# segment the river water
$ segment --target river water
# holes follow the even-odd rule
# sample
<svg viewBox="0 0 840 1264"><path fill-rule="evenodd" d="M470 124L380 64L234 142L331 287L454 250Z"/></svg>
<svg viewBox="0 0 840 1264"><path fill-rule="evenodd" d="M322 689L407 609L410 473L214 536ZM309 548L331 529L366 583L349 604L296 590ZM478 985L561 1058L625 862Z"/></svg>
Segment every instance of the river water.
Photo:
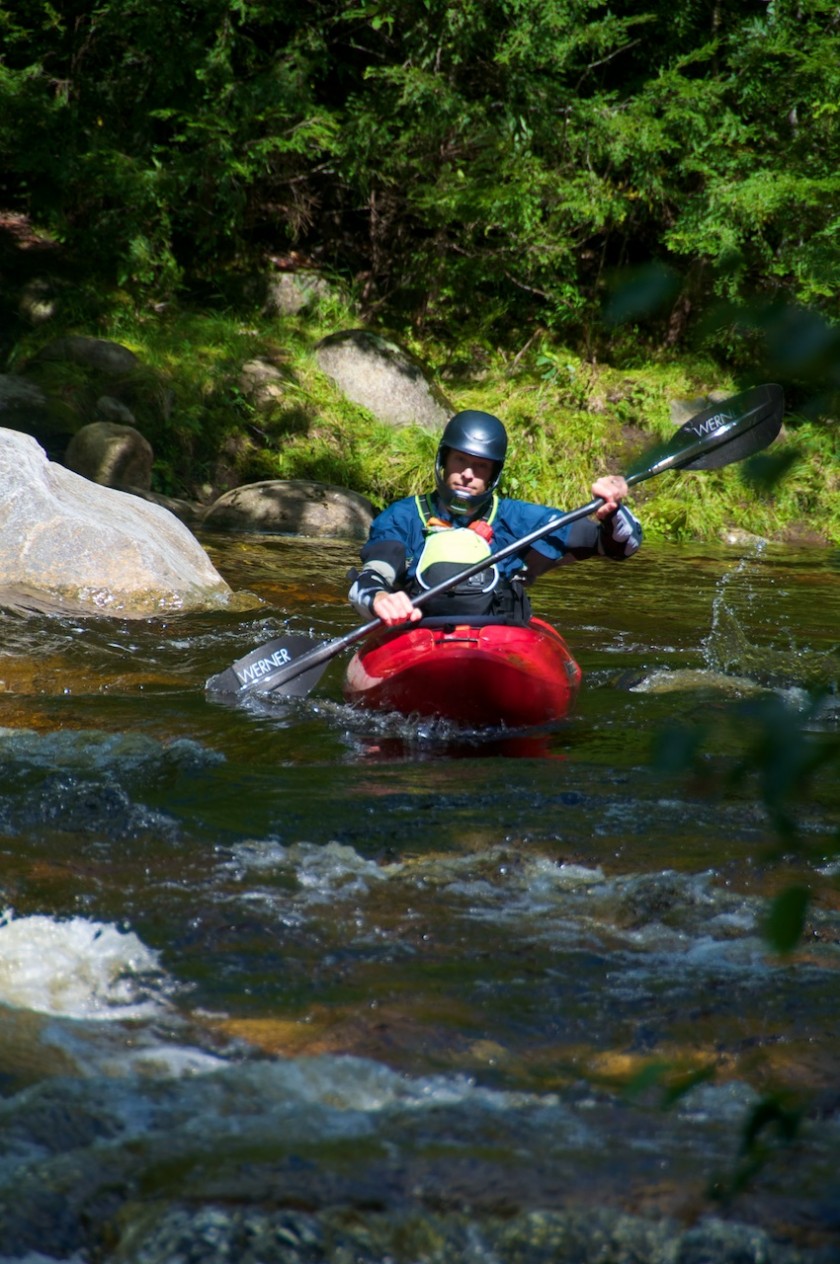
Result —
<svg viewBox="0 0 840 1264"><path fill-rule="evenodd" d="M832 552L763 546L649 546L623 567L589 562L545 577L534 607L564 632L585 673L577 710L544 734L468 734L390 716L365 718L342 705L338 659L309 698L229 707L205 698L205 678L286 629L328 640L359 621L343 599L354 548L269 537L204 536L203 544L230 583L263 599L249 611L137 623L3 615L0 619L0 844L0 1260L337 1262L550 1261L836 1261L840 1256L840 765L837 760L840 569ZM779 956L763 934L770 899L805 886L811 896L796 949ZM815 749L827 755L798 798L792 790Z"/></svg>

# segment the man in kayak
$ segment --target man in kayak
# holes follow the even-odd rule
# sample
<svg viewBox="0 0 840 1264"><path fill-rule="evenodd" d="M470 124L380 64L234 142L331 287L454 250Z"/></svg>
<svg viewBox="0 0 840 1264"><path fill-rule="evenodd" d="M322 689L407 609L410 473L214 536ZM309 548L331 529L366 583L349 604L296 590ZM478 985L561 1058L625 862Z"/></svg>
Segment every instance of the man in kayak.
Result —
<svg viewBox="0 0 840 1264"><path fill-rule="evenodd" d="M507 433L500 419L484 411L466 410L452 417L443 431L435 463L436 493L397 500L374 519L348 596L352 604L365 618L373 615L389 626L431 615L492 615L526 621L531 611L524 587L557 564L599 556L621 561L638 550L642 537L641 525L622 502L629 489L620 475L601 476L592 484L592 495L605 501L592 518L577 521L546 536L419 607L412 604L412 598L539 528L561 513L555 509L497 495L507 450Z"/></svg>

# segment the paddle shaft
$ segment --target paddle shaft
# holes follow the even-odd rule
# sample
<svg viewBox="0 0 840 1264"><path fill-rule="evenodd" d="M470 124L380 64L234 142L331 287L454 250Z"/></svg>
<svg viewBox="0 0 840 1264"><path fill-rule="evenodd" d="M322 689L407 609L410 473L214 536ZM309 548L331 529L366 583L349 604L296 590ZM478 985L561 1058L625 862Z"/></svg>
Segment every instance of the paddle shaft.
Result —
<svg viewBox="0 0 840 1264"><path fill-rule="evenodd" d="M585 506L554 518L526 536L518 539L479 562L470 566L429 589L425 590L412 600L412 606L419 607L430 599L447 592L457 585L523 549L551 532L589 515L605 503L602 499L595 499ZM383 625L383 620L377 617L341 636L328 641L306 653L305 662L306 669L313 668L355 644ZM256 682L252 687L255 692L271 692L300 673L302 660L298 660L272 672L265 682Z"/></svg>
<svg viewBox="0 0 840 1264"><path fill-rule="evenodd" d="M723 407L716 416L696 425L696 439L679 450L664 456L643 469L624 477L629 488L671 469L681 468L701 457L707 457L712 450L725 444L733 438L733 431L743 432L744 417L729 418ZM448 591L453 587L512 555L518 553L546 535L594 513L606 503L602 498L596 498L580 508L555 517L538 528L434 587L425 591L412 600L412 605L419 606L432 597ZM382 621L376 619L372 625L367 625L362 635L366 635ZM690 421L682 431L695 429ZM352 632L353 640L347 643L353 644L358 637Z"/></svg>
<svg viewBox="0 0 840 1264"><path fill-rule="evenodd" d="M683 426L658 459L650 459L645 467L625 476L629 488L671 469L719 467L757 451L772 441L780 427L783 414L783 397L780 387L768 386L756 388L697 415ZM580 508L552 518L533 531L413 598L412 605L417 607L514 554L518 554L543 537L594 513L607 502L597 497ZM315 647L293 661L266 672L260 679L242 683L242 689L260 693L270 693L292 680L328 661L381 627L384 620L375 618L349 632ZM742 413L731 411L749 397L752 405ZM675 442L691 434L694 438L674 449ZM724 449L733 444L729 456Z"/></svg>
<svg viewBox="0 0 840 1264"><path fill-rule="evenodd" d="M432 598L443 594L477 574L521 551L545 536L592 514L605 504L603 498L595 498L584 506L554 517L531 532L413 598L412 606L419 607ZM734 426L721 410L720 418L712 418L716 425L704 424L693 443L626 477L627 486L632 486L673 468L679 468L727 441ZM319 665L368 636L384 623L379 617L307 652L305 658L307 668ZM269 674L265 683L257 683L252 687L258 692L270 692L300 673L299 660Z"/></svg>

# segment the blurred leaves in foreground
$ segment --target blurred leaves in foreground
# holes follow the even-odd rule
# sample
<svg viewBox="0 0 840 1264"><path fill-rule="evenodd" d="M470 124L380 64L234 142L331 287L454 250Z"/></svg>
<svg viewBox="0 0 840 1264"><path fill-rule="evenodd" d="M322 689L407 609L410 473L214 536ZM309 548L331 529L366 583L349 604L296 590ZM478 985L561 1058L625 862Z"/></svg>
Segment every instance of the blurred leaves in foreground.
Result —
<svg viewBox="0 0 840 1264"><path fill-rule="evenodd" d="M840 781L840 734L823 725L822 717L830 694L816 691L801 706L773 693L739 702L727 710L715 731L699 726L669 725L658 734L652 756L653 769L663 775L690 775L692 787L707 797L724 798L746 787L754 788L766 812L770 829L767 845L767 859L778 858L784 851L805 855L815 844L805 843L799 820L800 809L816 799L815 781L818 775L835 767ZM840 826L836 827L830 847L835 855L840 849ZM715 755L724 746L735 748L734 758ZM726 740L722 741L721 729L726 731Z"/></svg>

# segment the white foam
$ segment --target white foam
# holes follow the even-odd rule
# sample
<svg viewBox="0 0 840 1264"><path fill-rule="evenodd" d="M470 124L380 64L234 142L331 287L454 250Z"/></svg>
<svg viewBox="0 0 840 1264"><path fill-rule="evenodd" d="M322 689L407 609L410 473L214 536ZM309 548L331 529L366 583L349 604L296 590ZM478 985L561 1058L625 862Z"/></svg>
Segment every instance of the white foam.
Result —
<svg viewBox="0 0 840 1264"><path fill-rule="evenodd" d="M52 1015L86 1019L128 1018L149 1016L160 1011L162 974L157 953L145 946L134 932L124 932L112 925L76 917L63 922L42 914L17 918L9 909L0 916L0 1003Z"/></svg>
<svg viewBox="0 0 840 1264"><path fill-rule="evenodd" d="M366 892L372 884L382 882L400 872L402 866L382 866L378 862L364 858L350 846L333 841L323 846L299 841L287 847L270 840L265 844L251 841L234 848L232 865L244 880L251 871L258 873L268 870L289 870L294 873L300 892L305 893L309 904L333 900L338 892L346 896Z"/></svg>

